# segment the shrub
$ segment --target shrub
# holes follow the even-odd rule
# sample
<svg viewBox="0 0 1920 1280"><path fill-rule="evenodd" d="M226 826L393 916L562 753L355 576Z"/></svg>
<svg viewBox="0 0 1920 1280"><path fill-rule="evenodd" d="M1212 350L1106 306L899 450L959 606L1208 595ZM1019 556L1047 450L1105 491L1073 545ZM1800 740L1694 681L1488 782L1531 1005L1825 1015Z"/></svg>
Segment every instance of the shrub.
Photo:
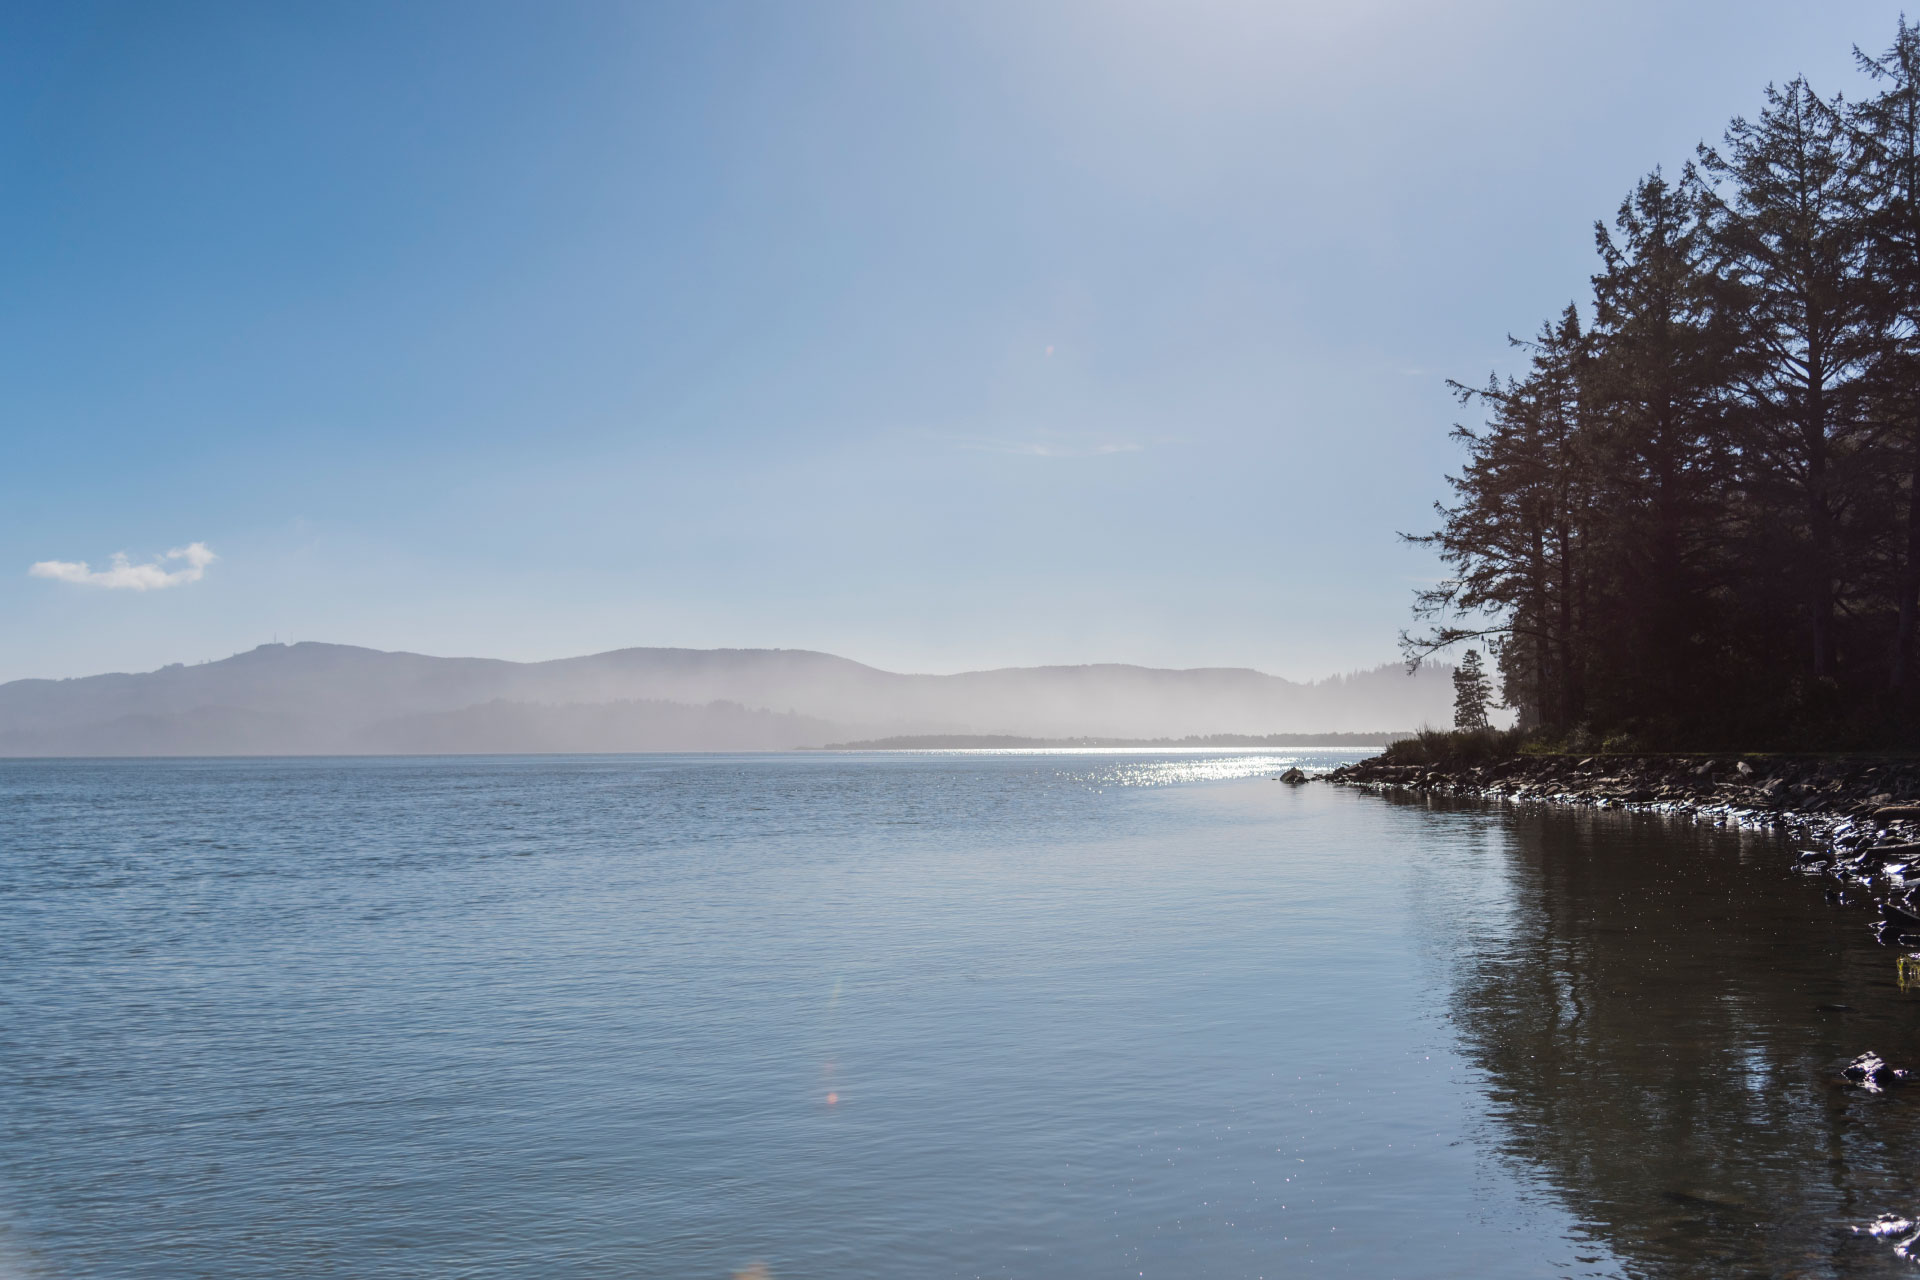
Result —
<svg viewBox="0 0 1920 1280"><path fill-rule="evenodd" d="M1429 765L1475 763L1509 757L1520 751L1526 735L1519 729L1482 728L1470 730L1422 730L1415 736L1390 743L1383 754L1389 763L1400 765Z"/></svg>

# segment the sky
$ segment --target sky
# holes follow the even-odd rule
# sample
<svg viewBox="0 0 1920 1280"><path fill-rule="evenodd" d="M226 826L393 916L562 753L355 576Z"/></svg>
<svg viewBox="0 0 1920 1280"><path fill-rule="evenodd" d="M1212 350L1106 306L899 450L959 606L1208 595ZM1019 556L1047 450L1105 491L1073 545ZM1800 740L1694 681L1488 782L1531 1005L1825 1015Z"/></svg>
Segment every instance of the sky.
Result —
<svg viewBox="0 0 1920 1280"><path fill-rule="evenodd" d="M1595 222L1656 164L1674 171L1776 82L1804 72L1823 93L1857 91L1850 49L1888 44L1899 6L1845 1L1559 4L1482 2L714 3L97 4L0 2L0 681L213 660L276 638L532 660L638 645L813 648L911 672L1099 661L1253 668L1304 679L1392 662L1411 597L1440 567L1396 534L1431 528L1461 412L1444 385L1518 367L1508 343L1586 292Z"/></svg>

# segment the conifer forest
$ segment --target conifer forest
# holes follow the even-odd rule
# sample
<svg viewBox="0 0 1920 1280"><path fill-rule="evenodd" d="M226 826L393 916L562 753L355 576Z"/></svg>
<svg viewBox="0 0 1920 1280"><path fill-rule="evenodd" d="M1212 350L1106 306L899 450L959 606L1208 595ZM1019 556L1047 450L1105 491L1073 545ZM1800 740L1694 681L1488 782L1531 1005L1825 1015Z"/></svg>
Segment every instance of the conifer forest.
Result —
<svg viewBox="0 0 1920 1280"><path fill-rule="evenodd" d="M1415 600L1416 628L1402 636L1409 661L1472 641L1497 656L1496 692L1536 741L1674 749L1920 746L1920 185L1920 28L1902 20L1884 53L1855 52L1861 78L1851 94L1828 97L1803 79L1768 88L1757 116L1737 119L1676 172L1654 169L1595 228L1599 260L1590 292L1523 340L1524 374L1453 387L1476 421L1454 429L1465 456L1432 532L1407 536L1437 550L1447 575Z"/></svg>

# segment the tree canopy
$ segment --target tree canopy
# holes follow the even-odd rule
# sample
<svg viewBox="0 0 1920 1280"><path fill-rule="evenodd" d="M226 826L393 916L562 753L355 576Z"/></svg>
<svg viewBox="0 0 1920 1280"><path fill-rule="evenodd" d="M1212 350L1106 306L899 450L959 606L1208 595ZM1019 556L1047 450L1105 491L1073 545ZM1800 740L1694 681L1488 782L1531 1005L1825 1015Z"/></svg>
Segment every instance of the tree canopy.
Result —
<svg viewBox="0 0 1920 1280"><path fill-rule="evenodd" d="M1419 630L1401 637L1410 662L1466 641L1483 642L1496 657L1500 695L1526 728L1547 739L1591 732L1659 746L1920 744L1920 482L1920 29L1901 20L1886 53L1855 53L1867 90L1859 103L1821 96L1803 79L1768 88L1758 116L1732 120L1718 146L1703 145L1676 177L1652 170L1594 230L1599 259L1590 294L1517 343L1529 356L1522 375L1453 388L1482 418L1453 432L1466 454L1434 531L1409 537L1434 548L1450 572L1414 602Z"/></svg>

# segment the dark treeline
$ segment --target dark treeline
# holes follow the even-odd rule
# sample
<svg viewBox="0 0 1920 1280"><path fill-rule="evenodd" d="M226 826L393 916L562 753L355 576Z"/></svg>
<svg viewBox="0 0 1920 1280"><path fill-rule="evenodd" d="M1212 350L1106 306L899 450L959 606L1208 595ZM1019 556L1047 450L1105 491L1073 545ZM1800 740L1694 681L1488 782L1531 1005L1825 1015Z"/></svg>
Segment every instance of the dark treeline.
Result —
<svg viewBox="0 0 1920 1280"><path fill-rule="evenodd" d="M1454 389L1485 413L1482 425L1455 430L1468 455L1436 532L1413 539L1436 547L1452 574L1415 604L1430 630L1403 638L1411 660L1468 639L1485 638L1497 655L1502 695L1537 737L1671 746L1834 746L1920 742L1915 653L1920 611L1920 36L1903 18L1885 55L1855 54L1864 76L1860 101L1822 97L1803 78L1768 90L1759 116L1733 120L1719 147L1704 146L1676 178L1655 169L1596 230L1600 260L1587 308L1571 305L1522 344L1532 357L1525 376Z"/></svg>

